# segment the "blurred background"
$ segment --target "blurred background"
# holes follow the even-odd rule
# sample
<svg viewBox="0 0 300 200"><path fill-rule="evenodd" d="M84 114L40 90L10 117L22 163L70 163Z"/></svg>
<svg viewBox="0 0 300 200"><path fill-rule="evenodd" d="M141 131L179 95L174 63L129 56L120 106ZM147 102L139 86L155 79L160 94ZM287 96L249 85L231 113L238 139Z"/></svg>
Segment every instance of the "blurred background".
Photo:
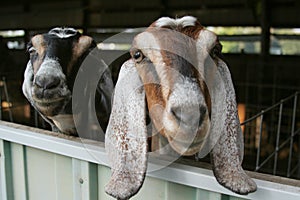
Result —
<svg viewBox="0 0 300 200"><path fill-rule="evenodd" d="M180 17L184 15L192 15L198 18L202 25L217 33L223 46L223 54L231 72L236 92L241 123L250 118L243 128L245 143L245 160L244 164L247 169L266 172L289 177L300 178L300 140L299 136L300 124L300 108L298 94L300 87L300 0L150 0L141 0L137 1L117 0L112 1L100 0L3 0L0 7L0 73L1 119L27 125L48 128L26 101L21 91L21 86L28 57L26 50L27 43L34 34L46 32L56 26L73 27L85 34L92 36L98 44L98 48L102 49L109 58L121 52L125 55L130 47L132 38L140 31L136 28L146 27L161 16ZM116 80L120 65L118 61L112 66L112 71ZM112 36L122 32L122 36L107 40Z"/></svg>

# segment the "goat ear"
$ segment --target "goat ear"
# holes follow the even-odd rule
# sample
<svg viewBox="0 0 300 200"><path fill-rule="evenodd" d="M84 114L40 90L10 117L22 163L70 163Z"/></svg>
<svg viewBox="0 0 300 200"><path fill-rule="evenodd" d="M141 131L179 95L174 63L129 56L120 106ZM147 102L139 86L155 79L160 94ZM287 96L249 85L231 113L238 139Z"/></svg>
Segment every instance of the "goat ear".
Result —
<svg viewBox="0 0 300 200"><path fill-rule="evenodd" d="M220 59L217 60L217 64L213 59L208 58L205 62L204 72L205 82L207 86L211 101L211 120L210 133L202 149L199 153L199 157L203 157L207 155L216 145L220 139L225 133L230 132L234 132L233 137L234 135L238 154L240 155L239 160L242 161L243 153L243 137L237 112L236 98L234 89L229 70L226 64ZM228 130L229 126L233 125L235 123L234 129L232 128Z"/></svg>
<svg viewBox="0 0 300 200"><path fill-rule="evenodd" d="M105 188L105 192L118 199L127 199L137 193L142 185L144 180L147 167L147 136L146 123L145 94L142 82L139 77L133 61L129 60L122 65L118 80L116 84L111 116L109 122L106 133L105 146L110 162L112 174L111 179Z"/></svg>
<svg viewBox="0 0 300 200"><path fill-rule="evenodd" d="M43 119L52 126L52 130L57 129L57 127L45 116L38 110L34 103L34 101L32 98L32 93L31 93L33 82L34 73L33 71L33 67L30 60L29 60L26 67L24 74L24 80L22 86L22 90L24 95L32 106L34 107L36 112L38 112ZM56 132L58 132L57 130Z"/></svg>
<svg viewBox="0 0 300 200"><path fill-rule="evenodd" d="M31 88L33 84L33 75L34 77L33 67L31 63L31 61L28 61L24 74L24 82L23 80L22 90L24 95L32 105L33 103L31 91Z"/></svg>
<svg viewBox="0 0 300 200"><path fill-rule="evenodd" d="M221 59L217 60L217 65L213 71L214 77L210 76L210 92L212 99L211 127L211 131L209 136L210 144L214 144L211 154L213 169L216 178L219 183L234 192L242 194L246 194L250 192L254 192L256 189L256 184L244 171L241 166L243 154L243 137L238 116L235 93L228 67Z"/></svg>
<svg viewBox="0 0 300 200"><path fill-rule="evenodd" d="M79 37L78 42L78 44L79 45L75 46L74 53L78 55L81 55L88 50L93 50L97 45L93 39L92 37L84 35L83 35Z"/></svg>

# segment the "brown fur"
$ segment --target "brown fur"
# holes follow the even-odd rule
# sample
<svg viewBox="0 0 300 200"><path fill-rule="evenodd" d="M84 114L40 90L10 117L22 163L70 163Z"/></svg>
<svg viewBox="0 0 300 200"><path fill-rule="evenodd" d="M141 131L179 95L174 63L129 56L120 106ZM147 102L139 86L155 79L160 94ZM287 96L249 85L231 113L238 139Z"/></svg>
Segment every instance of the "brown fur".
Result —
<svg viewBox="0 0 300 200"><path fill-rule="evenodd" d="M174 59L172 55L164 50L161 50L161 55L162 53L163 60L166 65L168 71L169 70L173 67L175 67L175 70L180 71L182 67L189 68L191 75L195 77L198 82L199 86L201 90L202 94L204 94L206 104L208 108L208 112L211 113L211 99L207 86L205 82L197 70L197 68L190 63L186 62L180 63L175 63L175 65L174 66L174 61L178 59ZM184 27L178 26L175 30L184 34L193 39L191 43L191 40L184 41L183 44L187 45L189 47L188 48L185 46L181 48L186 48L186 51L196 52L194 40L198 40L197 39L199 35L200 31L204 29L204 27L197 21L195 26L190 26ZM182 41L176 41L176 38L172 37L164 37L164 34L161 34L161 31L165 31L163 29L158 32L148 29L150 32L154 33L160 43L161 43L160 46L171 46L166 49L173 49L178 48L178 44L182 44ZM167 78L168 78L168 83L170 83L170 85L173 85L174 79L174 75L173 77L171 73ZM161 28L172 29L174 28L169 26L165 26ZM154 23L149 27L156 27L155 23ZM193 54L196 55L196 53Z"/></svg>
<svg viewBox="0 0 300 200"><path fill-rule="evenodd" d="M209 31L204 30L200 33L203 28L192 15L182 19L160 18L156 23L163 28L157 28L155 21L146 31L148 33L141 33L133 40L132 59L123 64L119 77L133 77L129 79L124 78L117 82L112 115L106 135L106 144L112 163L112 177L106 188L108 194L119 199L128 199L139 191L143 183L147 167L147 153L141 150L147 149L147 131L150 130L146 126L146 98L151 119L153 123L153 130L159 132L155 137L156 146L154 150L159 153L166 153L171 154L175 151L181 155L191 155L197 153L199 157L206 156L210 151L214 175L219 183L230 190L239 194L247 194L256 190L256 183L245 173L241 165L243 153L242 133L240 128L240 124L237 114L235 94L229 70L226 64L219 58L220 50L216 35ZM122 133L127 133L130 138L128 142L129 151L122 151ZM124 131L116 131L125 124L132 128ZM206 84L204 78L211 75L211 81ZM198 121L198 113L194 112L199 105L200 117ZM137 93L137 88L141 88L143 84L145 89ZM212 59L208 65L207 59ZM168 26L162 27L166 24L170 25L168 30Z"/></svg>
<svg viewBox="0 0 300 200"><path fill-rule="evenodd" d="M37 59L32 63L34 71L34 74L36 74L39 69L41 64L42 64L46 49L46 44L44 40L44 36L42 35L35 35L31 40L32 46L36 49L37 55Z"/></svg>
<svg viewBox="0 0 300 200"><path fill-rule="evenodd" d="M197 21L195 26L190 26L179 29L181 30L179 31L186 35L196 40L198 38L200 31L204 29L204 27Z"/></svg>
<svg viewBox="0 0 300 200"><path fill-rule="evenodd" d="M84 36L82 36L79 37L78 42L73 45L73 52L71 60L67 68L67 73L69 74L72 70L72 65L73 67L76 61L77 63L78 58L80 58L81 57L83 53L87 52L87 51L90 47L93 41L93 39L91 37L82 35Z"/></svg>

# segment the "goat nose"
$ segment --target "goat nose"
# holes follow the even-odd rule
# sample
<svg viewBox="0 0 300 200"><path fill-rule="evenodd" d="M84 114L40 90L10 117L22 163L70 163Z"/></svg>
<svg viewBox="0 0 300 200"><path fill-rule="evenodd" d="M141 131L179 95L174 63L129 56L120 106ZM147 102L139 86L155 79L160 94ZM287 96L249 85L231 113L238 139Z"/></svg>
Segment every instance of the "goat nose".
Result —
<svg viewBox="0 0 300 200"><path fill-rule="evenodd" d="M35 85L41 88L46 89L53 89L57 87L60 83L60 81L59 77L54 76L50 76L44 77L46 76L37 76L34 81Z"/></svg>

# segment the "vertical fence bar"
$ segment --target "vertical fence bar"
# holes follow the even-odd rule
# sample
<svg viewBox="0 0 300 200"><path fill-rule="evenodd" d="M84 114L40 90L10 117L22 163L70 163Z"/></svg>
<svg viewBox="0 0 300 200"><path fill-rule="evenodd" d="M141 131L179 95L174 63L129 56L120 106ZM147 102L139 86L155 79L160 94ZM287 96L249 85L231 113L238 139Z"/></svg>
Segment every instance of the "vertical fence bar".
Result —
<svg viewBox="0 0 300 200"><path fill-rule="evenodd" d="M1 84L3 84L1 80L0 82L0 120L2 120L2 89L3 85Z"/></svg>
<svg viewBox="0 0 300 200"><path fill-rule="evenodd" d="M9 98L6 82L6 78L4 77L2 77L3 84L5 97L6 97L6 101L8 102L8 108L7 108L8 110L10 122L13 122L13 117L11 108L10 103L11 103Z"/></svg>
<svg viewBox="0 0 300 200"><path fill-rule="evenodd" d="M296 91L294 98L293 110L291 130L291 134L289 154L288 163L287 173L287 177L290 177L291 176L290 172L291 168L291 163L293 150L294 134L295 126L295 122L297 106L297 100L298 94Z"/></svg>
<svg viewBox="0 0 300 200"><path fill-rule="evenodd" d="M8 194L7 193L7 188L6 171L6 165L7 159L5 158L5 154L4 141L2 140L0 140L0 199L7 199Z"/></svg>
<svg viewBox="0 0 300 200"><path fill-rule="evenodd" d="M38 118L38 114L36 110L34 110L34 115L35 127L39 128L38 127L39 125Z"/></svg>
<svg viewBox="0 0 300 200"><path fill-rule="evenodd" d="M276 174L277 164L278 157L279 145L280 136L281 124L282 115L283 101L281 101L280 106L279 112L279 116L277 130L276 143L275 154L274 159L273 174L274 175Z"/></svg>
<svg viewBox="0 0 300 200"><path fill-rule="evenodd" d="M255 171L257 171L261 168L259 167L260 159L260 152L261 148L262 136L263 120L264 115L264 111L261 112L260 121L260 131L259 135L260 133L259 140L259 145L257 151L256 164Z"/></svg>
<svg viewBox="0 0 300 200"><path fill-rule="evenodd" d="M12 176L13 178L12 165L11 147L11 143L0 139L0 155L1 153L0 160L0 199L7 200L14 200L13 181Z"/></svg>
<svg viewBox="0 0 300 200"><path fill-rule="evenodd" d="M73 191L74 197L73 195L73 200L84 200L89 199L91 200L98 199L98 192L97 188L98 184L98 176L97 165L95 164L90 163L86 161L77 159L76 158L72 158L73 178Z"/></svg>
<svg viewBox="0 0 300 200"><path fill-rule="evenodd" d="M298 163L297 164L298 168L297 177L300 178L300 153L298 153ZM300 147L300 137L298 137L298 147Z"/></svg>
<svg viewBox="0 0 300 200"><path fill-rule="evenodd" d="M11 156L12 164L11 168L12 172L12 183L14 195L14 199L17 200L29 200L28 182L27 167L27 159L26 146L21 145L16 143L12 143L10 144L11 150Z"/></svg>

